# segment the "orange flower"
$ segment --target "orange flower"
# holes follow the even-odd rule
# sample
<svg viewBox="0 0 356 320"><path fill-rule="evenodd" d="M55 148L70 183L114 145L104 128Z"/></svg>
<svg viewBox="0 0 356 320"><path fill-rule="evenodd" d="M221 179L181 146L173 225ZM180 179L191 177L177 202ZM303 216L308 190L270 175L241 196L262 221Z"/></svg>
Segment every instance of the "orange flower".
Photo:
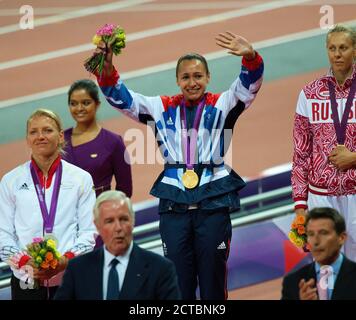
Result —
<svg viewBox="0 0 356 320"><path fill-rule="evenodd" d="M298 226L296 222L293 221L292 226L291 224L291 229L297 229Z"/></svg>
<svg viewBox="0 0 356 320"><path fill-rule="evenodd" d="M54 269L56 268L58 264L58 260L55 259L50 262L50 266L53 270Z"/></svg>
<svg viewBox="0 0 356 320"><path fill-rule="evenodd" d="M45 256L45 261L48 262L52 261L54 257L52 252L47 252Z"/></svg>
<svg viewBox="0 0 356 320"><path fill-rule="evenodd" d="M297 224L302 225L306 224L305 223L305 219L306 220L304 215L299 215L295 218L297 219L295 220Z"/></svg>
<svg viewBox="0 0 356 320"><path fill-rule="evenodd" d="M40 268L47 269L49 268L49 266L48 262L44 261L43 261L40 266L42 267Z"/></svg>
<svg viewBox="0 0 356 320"><path fill-rule="evenodd" d="M301 235L305 234L305 228L302 224L301 226L298 226L297 231L299 235Z"/></svg>

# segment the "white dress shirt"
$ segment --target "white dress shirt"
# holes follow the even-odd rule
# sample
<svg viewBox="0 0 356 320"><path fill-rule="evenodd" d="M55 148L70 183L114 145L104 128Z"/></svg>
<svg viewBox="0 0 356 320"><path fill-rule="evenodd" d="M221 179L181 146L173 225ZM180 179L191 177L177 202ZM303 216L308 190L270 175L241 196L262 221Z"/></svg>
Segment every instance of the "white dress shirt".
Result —
<svg viewBox="0 0 356 320"><path fill-rule="evenodd" d="M121 292L122 286L124 281L127 268L129 261L130 255L132 251L133 246L133 242L132 241L128 249L124 255L120 256L115 256L112 254L107 250L105 244L104 247L104 253L103 276L103 300L106 300L107 294L108 280L109 274L111 267L111 262L115 257L119 262L116 267L117 273L118 271L119 285L119 289Z"/></svg>

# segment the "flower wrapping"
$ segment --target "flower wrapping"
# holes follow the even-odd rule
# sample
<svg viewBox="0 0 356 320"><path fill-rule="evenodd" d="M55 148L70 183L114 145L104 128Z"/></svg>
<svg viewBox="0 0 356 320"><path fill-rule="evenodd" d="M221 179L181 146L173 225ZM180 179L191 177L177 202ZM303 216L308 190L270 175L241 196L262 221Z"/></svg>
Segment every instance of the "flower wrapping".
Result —
<svg viewBox="0 0 356 320"><path fill-rule="evenodd" d="M310 247L307 241L307 238L305 225L306 219L304 215L297 215L293 221L291 225L291 229L288 235L289 239L293 244L299 248L303 249L304 252L308 252L310 251Z"/></svg>
<svg viewBox="0 0 356 320"><path fill-rule="evenodd" d="M16 269L21 268L20 262L26 257L26 253L27 252L23 251L15 254L8 259L7 262L11 268L15 268Z"/></svg>
<svg viewBox="0 0 356 320"><path fill-rule="evenodd" d="M106 24L95 32L96 33L92 39L92 43L96 46L103 42L107 49L109 45L112 49L114 54L117 55L121 53L121 49L125 48L125 44L126 36L124 30L119 26L112 24ZM87 71L94 74L99 74L101 78L105 57L105 53L101 52L94 52L92 56L85 61L84 65Z"/></svg>

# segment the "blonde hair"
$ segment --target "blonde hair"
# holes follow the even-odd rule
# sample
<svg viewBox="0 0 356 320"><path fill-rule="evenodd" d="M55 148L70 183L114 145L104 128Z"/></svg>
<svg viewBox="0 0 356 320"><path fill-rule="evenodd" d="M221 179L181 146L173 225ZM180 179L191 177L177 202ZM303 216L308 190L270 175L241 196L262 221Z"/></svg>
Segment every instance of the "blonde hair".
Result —
<svg viewBox="0 0 356 320"><path fill-rule="evenodd" d="M124 201L126 204L129 210L133 223L134 224L135 219L135 215L130 198L128 198L124 192L115 190L109 190L100 194L96 200L93 211L95 221L98 221L100 214L100 206L103 202L110 201L116 201L120 202Z"/></svg>
<svg viewBox="0 0 356 320"><path fill-rule="evenodd" d="M326 43L328 43L328 41L330 34L337 33L347 33L350 37L351 38L353 47L356 48L356 30L353 28L341 25L335 25L333 28L328 31L326 38Z"/></svg>
<svg viewBox="0 0 356 320"><path fill-rule="evenodd" d="M42 108L38 108L40 109L37 109L31 114L27 120L26 127L26 135L28 135L29 126L31 121L35 118L40 117L47 117L53 120L54 121L59 132L63 132L63 127L62 122L59 116L54 112L50 110ZM59 144L58 148L59 148L60 153L63 154L65 153L63 149L65 146L65 142L63 139L63 142Z"/></svg>

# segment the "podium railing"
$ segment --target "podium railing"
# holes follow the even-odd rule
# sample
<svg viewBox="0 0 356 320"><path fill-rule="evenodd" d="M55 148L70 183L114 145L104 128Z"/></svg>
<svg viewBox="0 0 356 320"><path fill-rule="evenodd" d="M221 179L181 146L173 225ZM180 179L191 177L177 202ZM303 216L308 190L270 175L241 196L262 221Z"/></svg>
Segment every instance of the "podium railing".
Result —
<svg viewBox="0 0 356 320"><path fill-rule="evenodd" d="M291 187L287 186L270 191L246 197L241 199L241 210L231 214L231 219L233 228L247 224L253 223L291 213L294 206L291 199ZM142 247L151 250L161 246L161 242L159 232L159 221L155 221L135 227L133 232L135 237L139 237L139 241L135 241ZM10 269L6 263L0 261L0 289L10 285Z"/></svg>

